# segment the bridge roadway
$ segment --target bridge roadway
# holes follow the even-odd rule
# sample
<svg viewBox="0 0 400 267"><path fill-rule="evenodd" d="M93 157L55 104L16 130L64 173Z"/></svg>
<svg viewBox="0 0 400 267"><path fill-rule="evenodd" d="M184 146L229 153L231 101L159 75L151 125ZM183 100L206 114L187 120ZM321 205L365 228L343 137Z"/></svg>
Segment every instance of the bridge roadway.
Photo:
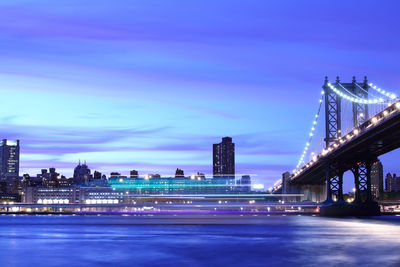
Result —
<svg viewBox="0 0 400 267"><path fill-rule="evenodd" d="M333 162L338 163L342 169L346 171L351 169L358 160L363 159L374 159L381 155L387 153L400 147L400 101L399 101L374 116L354 130L346 135L342 137L342 142L338 141L330 146L325 152L321 153L313 163L309 163L304 166L298 174L291 177L290 184L323 184L326 180L326 162Z"/></svg>

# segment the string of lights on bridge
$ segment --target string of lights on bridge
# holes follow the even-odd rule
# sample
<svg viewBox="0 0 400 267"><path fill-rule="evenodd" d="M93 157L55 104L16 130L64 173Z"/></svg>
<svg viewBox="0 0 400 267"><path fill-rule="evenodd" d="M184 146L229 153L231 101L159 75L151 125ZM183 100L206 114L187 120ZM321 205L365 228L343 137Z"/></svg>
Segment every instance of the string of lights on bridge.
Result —
<svg viewBox="0 0 400 267"><path fill-rule="evenodd" d="M303 152L299 160L295 170L292 171L294 172L300 167L303 162L304 164L304 157L305 157L307 153L313 137L314 136L314 132L317 126L318 121L323 101L324 93L324 91L321 92L322 95L320 99L319 100L319 106L316 114L315 115L312 125L309 135L309 138L305 145Z"/></svg>
<svg viewBox="0 0 400 267"><path fill-rule="evenodd" d="M336 88L333 84L329 83L327 83L328 87L334 92L341 97L352 102L364 104L381 104L387 102L384 98L380 97L381 98L365 99L360 97L350 92L345 88L339 84L341 88L347 92L347 94L344 93L340 90ZM372 88L383 95L387 97L391 100L394 100L398 97L393 93L387 92L378 88L374 85L373 84Z"/></svg>
<svg viewBox="0 0 400 267"><path fill-rule="evenodd" d="M383 90L375 85L376 84L370 83L369 86L376 91L383 95L391 98L392 100L397 98L396 94Z"/></svg>

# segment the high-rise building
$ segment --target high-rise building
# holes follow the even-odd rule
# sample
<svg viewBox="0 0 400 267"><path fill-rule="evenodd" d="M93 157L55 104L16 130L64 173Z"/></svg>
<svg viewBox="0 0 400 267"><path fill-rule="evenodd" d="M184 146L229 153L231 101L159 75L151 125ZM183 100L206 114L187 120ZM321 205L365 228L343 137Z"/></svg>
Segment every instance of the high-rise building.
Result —
<svg viewBox="0 0 400 267"><path fill-rule="evenodd" d="M20 153L19 140L14 141L3 139L0 143L0 164L1 162L0 171L0 180L6 184L6 189L7 193L17 193L19 185L19 157Z"/></svg>
<svg viewBox="0 0 400 267"><path fill-rule="evenodd" d="M396 192L400 191L400 177L397 177L396 174L393 174L393 177L389 172L386 176L385 181L386 191L389 192Z"/></svg>
<svg viewBox="0 0 400 267"><path fill-rule="evenodd" d="M374 162L371 168L371 188L372 196L376 199L378 199L381 194L383 193L383 168L382 164L379 160L375 162Z"/></svg>
<svg viewBox="0 0 400 267"><path fill-rule="evenodd" d="M18 178L19 176L19 161L20 151L19 140L14 141L6 140L8 139L3 139L0 143L0 160L1 164L0 171L0 176L3 181L7 178Z"/></svg>
<svg viewBox="0 0 400 267"><path fill-rule="evenodd" d="M83 183L87 183L91 177L91 171L86 164L86 162L83 163L85 164L81 164L79 160L79 164L75 167L73 177L74 182L78 184Z"/></svg>
<svg viewBox="0 0 400 267"><path fill-rule="evenodd" d="M233 177L234 179L235 173L235 145L232 141L232 137L222 137L222 142L217 144L213 144L213 173L214 177Z"/></svg>

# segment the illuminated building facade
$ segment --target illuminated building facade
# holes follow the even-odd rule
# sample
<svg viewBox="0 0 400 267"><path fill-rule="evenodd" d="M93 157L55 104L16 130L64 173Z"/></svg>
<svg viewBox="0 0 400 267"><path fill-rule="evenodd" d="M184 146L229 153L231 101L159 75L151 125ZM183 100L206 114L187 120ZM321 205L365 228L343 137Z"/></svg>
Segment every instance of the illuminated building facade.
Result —
<svg viewBox="0 0 400 267"><path fill-rule="evenodd" d="M3 139L0 143L0 160L1 164L0 171L0 180L6 183L6 189L8 193L16 193L18 189L19 165L20 151L19 140L14 141Z"/></svg>
<svg viewBox="0 0 400 267"><path fill-rule="evenodd" d="M251 192L251 183L250 176L246 175L241 178L236 185L234 179L218 178L205 178L203 174L199 174L188 177L164 177L151 178L148 176L135 178L121 177L111 177L107 180L95 180L91 181L86 185L75 185L60 187L29 186L24 188L23 197L22 201L26 203L43 204L109 204L130 203L134 202L138 198L156 196L198 195L205 194L211 195L216 194L247 194Z"/></svg>
<svg viewBox="0 0 400 267"><path fill-rule="evenodd" d="M373 164L371 168L371 190L372 196L376 199L380 198L379 197L383 192L383 168L382 164L379 160L374 163Z"/></svg>
<svg viewBox="0 0 400 267"><path fill-rule="evenodd" d="M22 201L26 203L45 204L67 204L80 203L80 188L76 186L65 187L55 188L49 188L38 186L34 187L29 187L25 188L23 196Z"/></svg>
<svg viewBox="0 0 400 267"><path fill-rule="evenodd" d="M20 151L19 140L14 141L6 140L8 139L3 139L0 143L0 163L1 161L0 175L2 179L9 177L10 177L14 178L19 176L19 161Z"/></svg>
<svg viewBox="0 0 400 267"><path fill-rule="evenodd" d="M74 185L74 186L55 188L47 188L39 186L35 187L29 187L25 188L23 196L22 201L26 203L43 204L115 204L120 203L124 195L123 193L112 189L111 187L92 187L80 186Z"/></svg>
<svg viewBox="0 0 400 267"><path fill-rule="evenodd" d="M218 178L208 179L201 175L195 175L188 177L168 177L164 178L160 177L153 178L147 177L138 179L122 178L110 178L108 181L111 187L121 191L127 191L131 194L135 195L170 194L226 194L238 192L234 179Z"/></svg>
<svg viewBox="0 0 400 267"><path fill-rule="evenodd" d="M232 141L232 137L222 137L222 142L217 144L213 144L213 173L214 177L225 177L234 178L235 174L235 145Z"/></svg>
<svg viewBox="0 0 400 267"><path fill-rule="evenodd" d="M126 192L119 191L114 189L110 187L92 187L88 186L90 187L81 187L80 190L80 203L85 204L117 204L127 200L127 196Z"/></svg>

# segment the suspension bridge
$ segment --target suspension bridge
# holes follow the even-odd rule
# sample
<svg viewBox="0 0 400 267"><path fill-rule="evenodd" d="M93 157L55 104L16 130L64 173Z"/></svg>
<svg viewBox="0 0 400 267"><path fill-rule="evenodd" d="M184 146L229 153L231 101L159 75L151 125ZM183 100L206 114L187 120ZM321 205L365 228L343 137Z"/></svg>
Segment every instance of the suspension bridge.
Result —
<svg viewBox="0 0 400 267"><path fill-rule="evenodd" d="M329 82L327 76L322 87L321 96L319 100L317 112L312 122L312 126L304 150L299 159L296 168L275 183L273 189L273 193L300 193L313 195L315 201L323 200L325 205L321 209L321 214L337 216L354 215L379 215L379 207L373 198L371 188L371 167L377 161L379 156L394 150L400 147L400 102L398 97L393 93L380 88L373 83L369 83L366 76L362 82L357 82L354 76L351 82L345 83L341 82L338 76L335 82ZM343 174L349 171L354 175L355 196L352 203L345 202L343 198ZM318 124L321 112L324 107L325 113L325 124L318 128ZM318 140L318 129L321 133Z"/></svg>

